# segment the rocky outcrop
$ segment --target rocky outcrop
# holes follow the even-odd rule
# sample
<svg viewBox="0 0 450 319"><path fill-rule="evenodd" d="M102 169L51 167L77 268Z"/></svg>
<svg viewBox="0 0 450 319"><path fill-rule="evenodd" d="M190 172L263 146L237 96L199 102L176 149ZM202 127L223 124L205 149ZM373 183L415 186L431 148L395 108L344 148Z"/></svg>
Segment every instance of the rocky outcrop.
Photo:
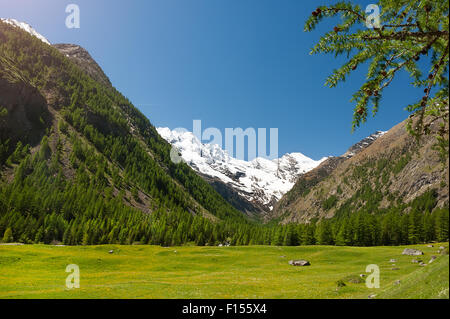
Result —
<svg viewBox="0 0 450 319"><path fill-rule="evenodd" d="M349 158L353 157L355 155L363 150L368 147L380 137L386 133L387 132L380 131L376 131L376 132L367 137L350 147L345 154L342 155L342 157Z"/></svg>
<svg viewBox="0 0 450 319"><path fill-rule="evenodd" d="M82 69L86 73L92 78L97 81L106 86L111 87L112 85L109 79L97 63L85 49L80 46L72 44L56 44L52 45L57 49L64 55L70 59Z"/></svg>
<svg viewBox="0 0 450 319"><path fill-rule="evenodd" d="M402 253L402 255L417 256L425 254L422 251L414 249L406 248Z"/></svg>
<svg viewBox="0 0 450 319"><path fill-rule="evenodd" d="M288 262L290 263L289 264L293 266L310 266L310 262L306 260L292 260Z"/></svg>

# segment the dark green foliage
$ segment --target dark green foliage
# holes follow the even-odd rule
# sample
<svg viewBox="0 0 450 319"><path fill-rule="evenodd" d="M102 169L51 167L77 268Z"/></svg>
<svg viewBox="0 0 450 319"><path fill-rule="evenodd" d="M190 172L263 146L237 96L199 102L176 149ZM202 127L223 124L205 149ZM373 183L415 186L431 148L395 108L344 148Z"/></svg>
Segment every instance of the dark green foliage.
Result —
<svg viewBox="0 0 450 319"><path fill-rule="evenodd" d="M337 287L340 288L341 288L346 286L345 282L342 280L338 280L336 283Z"/></svg>
<svg viewBox="0 0 450 319"><path fill-rule="evenodd" d="M13 236L11 228L7 228L5 232L4 231L4 235L2 241L5 243L9 243L13 242Z"/></svg>
<svg viewBox="0 0 450 319"><path fill-rule="evenodd" d="M0 140L0 165L3 165L6 161L8 157L9 145L9 140L4 141Z"/></svg>
<svg viewBox="0 0 450 319"><path fill-rule="evenodd" d="M335 195L333 195L323 201L322 206L325 210L328 210L334 207L336 204L338 200L338 197Z"/></svg>
<svg viewBox="0 0 450 319"><path fill-rule="evenodd" d="M8 115L8 110L2 106L0 106L0 118L5 117Z"/></svg>
<svg viewBox="0 0 450 319"><path fill-rule="evenodd" d="M346 277L341 280L345 283L346 282L350 283L357 284L365 283L365 280L360 277L361 276L355 275L350 275Z"/></svg>
<svg viewBox="0 0 450 319"><path fill-rule="evenodd" d="M334 244L334 238L333 231L330 220L324 220L317 224L316 233L317 244L322 245L330 245Z"/></svg>
<svg viewBox="0 0 450 319"><path fill-rule="evenodd" d="M408 205L403 204L392 207L388 210L376 210L369 212L364 209L346 214L342 213L332 219L318 221L312 220L310 224L276 226L272 233L272 245L288 245L296 243L300 245L308 245L319 244L323 245L354 246L401 245L414 244L435 241L448 241L449 213L449 208L436 208L436 191L432 190L418 197Z"/></svg>
<svg viewBox="0 0 450 319"><path fill-rule="evenodd" d="M400 173L403 169L409 162L411 160L411 156L408 154L404 156L403 156L399 159L395 165L392 170L394 174L396 174Z"/></svg>

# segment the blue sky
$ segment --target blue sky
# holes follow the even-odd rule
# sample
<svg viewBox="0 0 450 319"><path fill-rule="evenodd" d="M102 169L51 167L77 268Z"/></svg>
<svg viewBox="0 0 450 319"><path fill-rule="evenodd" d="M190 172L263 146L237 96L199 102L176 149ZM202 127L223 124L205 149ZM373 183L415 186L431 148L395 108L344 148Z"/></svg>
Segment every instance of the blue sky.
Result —
<svg viewBox="0 0 450 319"><path fill-rule="evenodd" d="M109 76L114 86L132 101L150 120L155 126L180 127L191 129L193 119L201 119L204 127L217 127L223 132L226 127L279 128L279 153L300 152L315 159L344 153L349 146L377 130L387 130L406 118L408 114L403 108L421 97L421 90L411 88L408 74L402 74L385 93L379 113L352 134L351 129L353 106L349 100L364 79L366 69L362 66L343 84L331 89L324 86L325 78L344 61L331 55L309 55L309 50L323 33L334 26L334 21L327 22L311 33L303 33L304 22L318 4L326 4L330 1L268 0L132 0L127 1L97 0L14 0L0 0L0 16L18 19L29 23L52 43L76 43L86 48ZM65 25L65 6L70 3L78 4L81 12L81 29L67 29ZM374 1L357 1L364 6Z"/></svg>

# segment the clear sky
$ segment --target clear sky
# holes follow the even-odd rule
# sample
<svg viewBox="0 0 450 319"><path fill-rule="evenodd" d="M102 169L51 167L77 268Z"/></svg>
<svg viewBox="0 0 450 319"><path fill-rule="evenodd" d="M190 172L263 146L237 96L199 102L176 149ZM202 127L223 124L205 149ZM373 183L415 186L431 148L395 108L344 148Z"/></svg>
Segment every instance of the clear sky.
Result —
<svg viewBox="0 0 450 319"><path fill-rule="evenodd" d="M421 97L421 91L410 87L408 75L404 74L385 92L379 114L352 134L351 129L353 106L349 101L353 92L358 88L364 79L366 68L361 66L345 83L331 89L324 86L325 78L344 61L331 55L309 55L309 50L323 33L334 26L332 20L320 26L315 32L303 33L304 22L318 4L326 4L330 1L270 0L130 0L126 1L100 0L0 0L0 17L14 18L29 23L52 43L76 43L87 49L109 77L115 87L131 100L150 120L155 126L184 127L191 130L193 119L201 119L204 127L218 127L223 133L226 127L279 128L279 153L300 152L315 159L344 153L349 146L377 130L387 130L409 116L404 107ZM81 12L81 29L67 29L65 8L68 3L78 4ZM357 1L364 7L373 1Z"/></svg>

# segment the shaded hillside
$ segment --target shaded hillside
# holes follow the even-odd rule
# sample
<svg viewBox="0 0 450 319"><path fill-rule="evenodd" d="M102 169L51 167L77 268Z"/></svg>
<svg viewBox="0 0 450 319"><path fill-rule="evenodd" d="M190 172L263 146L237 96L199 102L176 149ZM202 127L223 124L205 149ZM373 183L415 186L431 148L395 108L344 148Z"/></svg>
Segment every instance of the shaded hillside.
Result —
<svg viewBox="0 0 450 319"><path fill-rule="evenodd" d="M0 78L0 93L1 91L0 102L1 110L3 114L0 118L0 140L5 141L9 139L11 145L15 145L20 141L26 144L35 144L39 142L45 133L45 129L50 121L50 113L47 105L47 101L37 89L28 83L21 81L14 81L5 77ZM6 159L7 151L0 156L0 161ZM4 59L0 57L1 61Z"/></svg>
<svg viewBox="0 0 450 319"><path fill-rule="evenodd" d="M438 207L448 205L448 164L444 167L440 161L438 153L432 149L435 142L434 136L425 138L419 143L407 133L404 121L377 139L371 144L361 149L353 156L348 159L348 154L353 153L356 148L352 148L343 156L329 159L313 170L301 176L292 190L283 197L275 207L272 218L277 218L285 223L292 222L307 222L317 218L329 218L336 215L350 213L361 210L373 213L404 203L409 203L417 197L432 189L436 190Z"/></svg>

